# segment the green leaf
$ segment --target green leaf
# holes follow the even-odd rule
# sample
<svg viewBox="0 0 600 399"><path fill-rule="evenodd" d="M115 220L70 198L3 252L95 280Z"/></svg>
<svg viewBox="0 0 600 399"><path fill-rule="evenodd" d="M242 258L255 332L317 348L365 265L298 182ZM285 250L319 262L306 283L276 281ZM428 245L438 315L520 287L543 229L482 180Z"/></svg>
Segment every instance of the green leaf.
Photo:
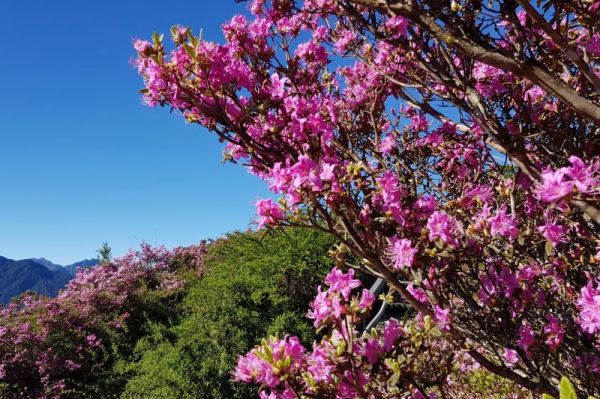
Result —
<svg viewBox="0 0 600 399"><path fill-rule="evenodd" d="M566 377L562 377L561 380L559 389L560 393L560 399L577 399L576 393L575 390L570 382Z"/></svg>
<svg viewBox="0 0 600 399"><path fill-rule="evenodd" d="M547 394L543 394L542 397L542 399L556 399L552 396Z"/></svg>

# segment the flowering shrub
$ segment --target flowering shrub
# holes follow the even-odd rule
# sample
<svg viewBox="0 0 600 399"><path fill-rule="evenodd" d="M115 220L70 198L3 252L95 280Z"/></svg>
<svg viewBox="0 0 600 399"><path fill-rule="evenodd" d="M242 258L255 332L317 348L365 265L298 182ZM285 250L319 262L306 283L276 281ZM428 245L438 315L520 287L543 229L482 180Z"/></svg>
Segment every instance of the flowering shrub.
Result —
<svg viewBox="0 0 600 399"><path fill-rule="evenodd" d="M255 0L250 3L251 19L238 15L223 26L224 44L205 42L183 27L172 28L174 48L168 51L157 34L152 42L136 41L137 67L145 82L144 99L149 106L166 105L179 109L186 121L206 126L227 143L226 159L245 165L280 196L279 201L265 200L257 202L258 224L308 226L328 231L340 240L340 260L348 250L362 261L358 268L383 278L417 313L417 318L435 320L446 337L464 349L482 367L538 393L556 393L555 383L564 374L586 395L600 394L600 336L598 332L599 237L600 137L597 133L600 119L598 62L597 5L586 1L544 0L533 5L524 0L495 2L418 0ZM263 354L294 376L309 369L300 349L290 337L267 343L246 361L255 366ZM370 367L375 357L350 352L361 358L347 384L361 385L363 378L378 382L369 388L373 392L389 391L388 369ZM312 314L318 322L341 319L350 287L332 296L330 291L319 291ZM261 379L239 376L243 380L263 382L285 397L312 395L311 383L280 385L266 373ZM329 344L356 338L352 329L340 330ZM352 395L348 387L335 383L336 395ZM271 359L273 350L282 351Z"/></svg>
<svg viewBox="0 0 600 399"><path fill-rule="evenodd" d="M308 317L314 320L315 327L326 332L322 340L313 344L312 351L307 350L296 337L285 336L281 339L271 337L246 355L239 358L234 378L243 382L261 384L260 398L294 398L303 394L310 397L363 398L395 398L400 397L423 398L436 398L441 393L446 397L494 397L506 383L493 379L493 375L480 374L479 380L491 378L491 387L481 387L473 379L473 372L478 370L479 366L465 354L458 351L456 343L444 339L441 333L442 323L435 325L429 315L401 321L389 319L376 329L360 333L357 327L368 315L375 298L365 289L358 291L361 282L355 279L352 270L345 274L335 267L326 278L327 289L319 289L319 293L311 305ZM519 390L509 386L515 391L508 391L503 398L526 398L518 394ZM453 368L460 363L460 371ZM471 375L472 381L464 376Z"/></svg>
<svg viewBox="0 0 600 399"><path fill-rule="evenodd" d="M200 262L205 251L203 246L176 249L172 251L143 245L140 251L130 252L121 258L109 263L104 263L94 268L79 271L57 298L26 296L0 310L0 395L4 398L23 398L108 397L119 389L126 381L112 372L112 367L118 359L126 357L131 350L131 345L145 333L145 324L150 320L161 321L173 316L170 306L183 287L183 283L172 266L181 257L191 257Z"/></svg>

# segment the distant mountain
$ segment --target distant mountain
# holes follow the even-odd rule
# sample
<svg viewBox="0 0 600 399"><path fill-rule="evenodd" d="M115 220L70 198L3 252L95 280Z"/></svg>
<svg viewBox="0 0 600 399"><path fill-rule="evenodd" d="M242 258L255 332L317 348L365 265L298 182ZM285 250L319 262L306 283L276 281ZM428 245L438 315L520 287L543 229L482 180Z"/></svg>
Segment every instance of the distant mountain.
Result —
<svg viewBox="0 0 600 399"><path fill-rule="evenodd" d="M59 270L64 267L62 266L54 263L44 258L33 258L29 260L31 260L35 262L47 267L50 270L55 271Z"/></svg>
<svg viewBox="0 0 600 399"><path fill-rule="evenodd" d="M99 260L97 259L87 259L72 264L70 265L64 266L65 271L66 270L73 276L75 275L77 270L81 268L82 269L93 267L99 264Z"/></svg>
<svg viewBox="0 0 600 399"><path fill-rule="evenodd" d="M44 258L40 258L19 260L13 260L0 256L0 304L4 304L9 303L10 299L26 291L34 291L42 295L51 296L55 296L67 283L75 274L78 269L93 267L99 263L97 259L87 259L64 267L54 263Z"/></svg>

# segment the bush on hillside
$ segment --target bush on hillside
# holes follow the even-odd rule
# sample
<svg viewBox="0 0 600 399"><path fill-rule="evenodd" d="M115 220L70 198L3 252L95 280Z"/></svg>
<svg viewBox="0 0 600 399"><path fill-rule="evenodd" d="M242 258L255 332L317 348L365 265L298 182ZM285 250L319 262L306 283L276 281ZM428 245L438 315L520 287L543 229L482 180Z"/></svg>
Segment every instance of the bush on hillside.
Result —
<svg viewBox="0 0 600 399"><path fill-rule="evenodd" d="M299 336L306 343L312 343L314 334L305 315L310 301L316 292L316 286L333 263L327 252L334 242L322 233L303 230L287 230L283 233L273 234L261 239L259 233L235 233L210 245L205 263L206 277L191 283L183 303L184 315L178 324L166 329L157 328L154 334L140 341L136 349L139 360L128 369L136 375L128 383L123 398L135 398L145 395L155 398L245 398L255 396L257 389L232 382L231 375L237 358L259 342L264 335L291 332Z"/></svg>

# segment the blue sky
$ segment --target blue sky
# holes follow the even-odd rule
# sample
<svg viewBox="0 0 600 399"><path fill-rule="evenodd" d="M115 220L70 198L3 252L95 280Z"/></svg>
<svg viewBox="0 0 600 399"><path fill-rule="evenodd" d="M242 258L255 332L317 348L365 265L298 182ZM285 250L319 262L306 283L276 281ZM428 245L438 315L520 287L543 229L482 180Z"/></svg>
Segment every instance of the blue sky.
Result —
<svg viewBox="0 0 600 399"><path fill-rule="evenodd" d="M229 0L214 1L179 1L170 6L164 1L132 1L28 0L4 2L0 6L0 206L0 255L12 258L43 257L64 264L95 256L102 242L107 241L117 256L142 242L171 246L194 243L201 239L248 227L253 217L255 199L267 195L265 185L238 166L221 164L222 147L213 136L197 125L186 125L179 116L169 114L167 109L153 109L143 106L138 92L143 83L129 63L134 54L131 45L133 38L149 38L154 30L167 33L172 24L191 25L196 32L203 27L205 40L221 40L220 25L234 14L245 11L245 5Z"/></svg>

